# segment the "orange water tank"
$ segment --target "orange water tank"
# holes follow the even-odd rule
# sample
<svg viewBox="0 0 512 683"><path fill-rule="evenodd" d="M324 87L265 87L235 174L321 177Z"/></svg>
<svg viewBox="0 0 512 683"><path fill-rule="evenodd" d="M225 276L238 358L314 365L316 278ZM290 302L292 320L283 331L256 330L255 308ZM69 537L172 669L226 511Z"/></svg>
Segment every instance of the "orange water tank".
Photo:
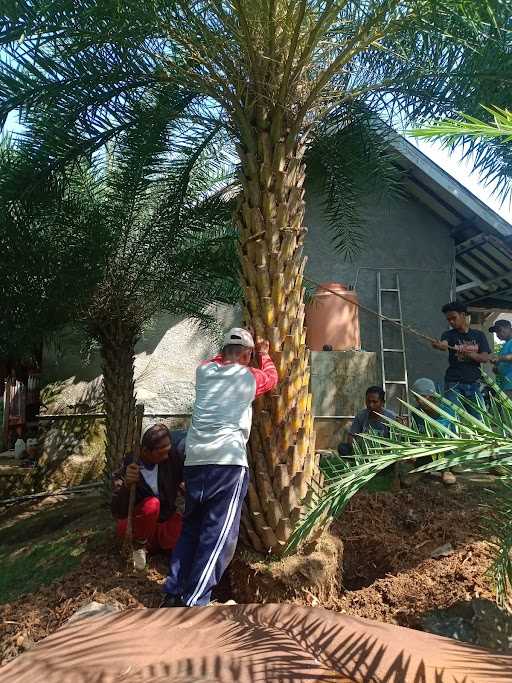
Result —
<svg viewBox="0 0 512 683"><path fill-rule="evenodd" d="M324 283L323 286L334 292L339 292L344 298L318 287L313 298L309 303L306 310L306 318L307 332L306 343L311 350L321 351L325 345L331 346L333 351L338 351L350 349L360 349L359 308L355 305L358 301L356 292L339 283Z"/></svg>

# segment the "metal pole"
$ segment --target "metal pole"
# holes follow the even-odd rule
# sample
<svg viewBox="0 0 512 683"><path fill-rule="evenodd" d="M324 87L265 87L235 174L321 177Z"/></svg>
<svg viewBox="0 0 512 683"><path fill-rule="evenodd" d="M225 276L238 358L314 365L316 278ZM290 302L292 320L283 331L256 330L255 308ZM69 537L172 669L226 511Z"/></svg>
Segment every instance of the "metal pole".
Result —
<svg viewBox="0 0 512 683"><path fill-rule="evenodd" d="M354 419L355 415L316 415L312 418L317 419L329 420L334 419Z"/></svg>
<svg viewBox="0 0 512 683"><path fill-rule="evenodd" d="M104 413L70 413L68 414L47 414L37 415L35 419L43 421L48 420L46 421L54 420L52 421L64 420L73 418L88 419L104 419L107 415ZM192 416L192 413L145 413L144 418L188 418Z"/></svg>
<svg viewBox="0 0 512 683"><path fill-rule="evenodd" d="M0 499L0 507L13 504L20 502L48 497L54 497L64 495L69 495L75 493L79 493L86 490L102 486L102 482L93 482L55 491L49 491L36 494L32 494L4 499Z"/></svg>

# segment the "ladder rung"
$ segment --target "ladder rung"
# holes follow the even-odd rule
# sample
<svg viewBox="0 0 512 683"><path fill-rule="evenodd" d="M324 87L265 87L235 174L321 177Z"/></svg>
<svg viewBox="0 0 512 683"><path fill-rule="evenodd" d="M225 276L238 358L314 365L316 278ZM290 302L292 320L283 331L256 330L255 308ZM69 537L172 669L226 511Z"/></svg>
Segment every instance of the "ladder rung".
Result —
<svg viewBox="0 0 512 683"><path fill-rule="evenodd" d="M395 293L399 291L397 288L382 288L381 287L380 292L395 292Z"/></svg>
<svg viewBox="0 0 512 683"><path fill-rule="evenodd" d="M402 322L400 318L395 319L387 317L383 319L382 318L382 322L387 322L391 321L396 323L400 323Z"/></svg>
<svg viewBox="0 0 512 683"><path fill-rule="evenodd" d="M395 352L404 353L405 350L403 349L383 348L385 349L381 349L385 352Z"/></svg>
<svg viewBox="0 0 512 683"><path fill-rule="evenodd" d="M388 380L384 383L386 384L405 385L408 383L404 380L395 380L397 381L392 380Z"/></svg>

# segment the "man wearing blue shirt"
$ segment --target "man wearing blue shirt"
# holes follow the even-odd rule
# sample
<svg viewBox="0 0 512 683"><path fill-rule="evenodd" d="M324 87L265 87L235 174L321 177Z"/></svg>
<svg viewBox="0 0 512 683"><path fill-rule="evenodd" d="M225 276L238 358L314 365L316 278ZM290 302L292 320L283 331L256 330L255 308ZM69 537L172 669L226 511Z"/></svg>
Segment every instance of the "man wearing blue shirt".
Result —
<svg viewBox="0 0 512 683"><path fill-rule="evenodd" d="M504 319L500 319L488 330L496 335L499 340L504 342L498 354L493 354L490 360L494 365L494 371L497 376L498 382L501 388L508 396L512 398L512 325L510 321Z"/></svg>

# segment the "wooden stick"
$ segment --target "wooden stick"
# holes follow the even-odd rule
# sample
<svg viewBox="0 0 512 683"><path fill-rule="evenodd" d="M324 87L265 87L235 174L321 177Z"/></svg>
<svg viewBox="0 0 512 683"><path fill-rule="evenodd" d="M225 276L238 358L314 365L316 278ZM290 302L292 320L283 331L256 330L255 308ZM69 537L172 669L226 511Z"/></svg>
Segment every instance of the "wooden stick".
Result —
<svg viewBox="0 0 512 683"><path fill-rule="evenodd" d="M136 406L135 413L135 426L133 442L134 463L138 465L140 460L142 422L144 415L144 404L141 403ZM136 483L133 483L130 487L128 508L127 525L125 537L125 548L128 552L133 549L132 543L133 535L133 514L135 505L136 489Z"/></svg>

